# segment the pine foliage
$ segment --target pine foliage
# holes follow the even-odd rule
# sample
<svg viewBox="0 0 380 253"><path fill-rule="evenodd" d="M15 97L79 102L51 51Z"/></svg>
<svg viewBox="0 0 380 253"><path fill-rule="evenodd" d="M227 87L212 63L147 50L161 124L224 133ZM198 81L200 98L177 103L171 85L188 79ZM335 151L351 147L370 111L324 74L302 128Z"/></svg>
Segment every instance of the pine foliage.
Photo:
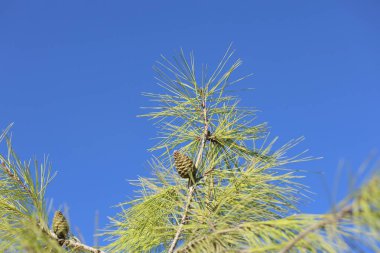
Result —
<svg viewBox="0 0 380 253"><path fill-rule="evenodd" d="M18 157L12 147L11 140L5 137L11 126L10 125L2 134L0 138L0 142L5 139L8 149L7 156L0 155L0 215L1 219L0 226L0 252L48 252L53 250L55 252L61 252L62 248L45 232L49 230L46 208L45 197L46 188L54 176L51 172L47 158L41 165L36 161L22 162Z"/></svg>
<svg viewBox="0 0 380 253"><path fill-rule="evenodd" d="M151 163L154 178L141 178L134 184L138 187L140 196L132 201L120 204L122 211L114 218L107 234L112 242L105 248L112 252L287 252L342 252L353 248L353 242L363 238L367 248L376 249L379 244L379 193L378 177L374 176L363 188L335 208L336 212L324 215L313 215L299 214L298 206L307 196L307 188L299 183L301 176L291 169L291 164L311 160L304 152L291 156L292 150L303 138L293 140L276 149L277 137L270 141L265 123L256 123L256 111L251 108L243 108L239 106L239 99L228 92L232 86L245 77L233 79L233 73L242 63L239 59L227 67L233 53L229 48L211 76L207 77L207 66L197 73L193 54L187 59L182 50L179 57L172 60L162 57L162 62L157 63L156 71L158 84L167 92L163 94L143 93L155 103L143 117L154 119L159 130L158 143L150 150L159 154ZM173 152L177 149L186 154L195 162L197 183L189 189L176 171L176 161Z"/></svg>
<svg viewBox="0 0 380 253"><path fill-rule="evenodd" d="M46 204L46 198L45 196L47 188L55 176L51 169L51 165L46 157L41 165L37 160L23 162L17 155L12 146L11 140L7 134L12 126L11 124L0 136L0 143L5 140L7 149L6 155L0 154L0 252L11 253L16 252L37 253L84 252L102 253L102 251L83 244L75 237L69 234L68 227L68 220L58 211L52 222L49 222L49 209ZM51 230L49 224L53 224Z"/></svg>
<svg viewBox="0 0 380 253"><path fill-rule="evenodd" d="M380 169L378 165L365 183L326 214L301 214L298 209L301 203L308 199L308 188L300 183L303 177L293 164L314 159L303 152L295 153L294 149L304 138L294 139L281 146L276 138L270 139L266 124L257 122L255 109L240 106L238 97L233 95L232 87L246 77L235 77L234 73L241 64L241 59L231 63L233 51L229 48L213 72L209 73L206 65L198 73L192 53L188 59L182 51L179 57L172 60L163 57L155 68L157 82L166 92L162 94L143 93L154 103L142 117L153 119L158 129L158 140L156 145L149 150L155 154L149 163L154 174L151 178L142 177L130 182L137 188L137 198L119 205L121 209L104 233L110 242L102 249L88 246L78 241L69 231L68 221L59 210L50 222L45 196L47 187L55 175L47 159L40 164L37 160L22 162L13 149L9 132L10 126L0 135L0 143L6 143L7 151L0 156L0 252L46 252L50 253L69 252L91 252L95 253L116 252L262 252L345 252L380 251Z"/></svg>

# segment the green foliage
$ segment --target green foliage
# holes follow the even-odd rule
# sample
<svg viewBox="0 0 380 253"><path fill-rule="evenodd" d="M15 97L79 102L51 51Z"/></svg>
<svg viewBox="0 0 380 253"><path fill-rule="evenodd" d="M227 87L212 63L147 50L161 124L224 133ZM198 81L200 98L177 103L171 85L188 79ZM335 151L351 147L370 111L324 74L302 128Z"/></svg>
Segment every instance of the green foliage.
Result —
<svg viewBox="0 0 380 253"><path fill-rule="evenodd" d="M1 219L0 226L0 252L19 252L23 251L30 252L48 252L53 249L56 252L61 252L62 248L43 231L49 231L47 216L45 198L46 187L54 176L51 172L47 159L40 165L36 160L33 162L22 162L17 156L12 147L10 139L6 138L6 134L11 125L1 134L0 141L6 139L8 149L8 153L6 157L0 154L0 215ZM34 174L32 174L32 164L34 167Z"/></svg>
<svg viewBox="0 0 380 253"><path fill-rule="evenodd" d="M158 128L158 143L150 150L161 154L151 161L154 178L141 178L133 184L137 185L139 197L132 201L120 204L122 211L112 221L107 234L112 242L105 248L112 252L172 252L172 248L177 252L278 252L282 250L296 252L337 252L341 249L348 248L347 238L364 231L374 241L373 245L378 245L379 219L378 204L366 195L369 191L379 197L378 186L372 181L355 196L350 196L348 202L352 203L353 211L348 211L342 207L337 207L340 213L323 215L312 215L298 214L297 206L307 192L304 186L298 183L300 176L288 167L291 163L307 161L312 158L303 156L304 151L297 155L288 157L287 153L303 139L301 138L291 141L278 149L274 149L277 138L267 144L269 138L265 123L255 123L255 110L250 108L241 108L237 97L228 94L228 88L244 78L239 78L232 80L234 71L241 65L240 59L227 67L233 52L229 49L211 76L207 78L207 66L197 73L193 54L188 61L182 51L179 57L171 61L164 57L158 63L156 69L158 84L166 90L165 94L143 93L156 104L147 108L151 111L141 116L154 119ZM197 182L194 189L187 187L186 183L176 172L172 154L176 148L193 159L197 167Z"/></svg>
<svg viewBox="0 0 380 253"><path fill-rule="evenodd" d="M208 77L206 65L197 73L193 55L187 60L183 52L171 61L163 56L156 69L158 84L166 90L165 94L143 93L155 103L144 116L155 120L158 131L158 143L150 150L158 154L149 162L153 172L153 178L141 177L132 183L137 189L137 197L120 205L121 210L104 233L111 242L103 248L109 252L324 252L348 252L364 250L380 251L380 175L374 173L363 186L346 198L329 213L324 215L300 214L298 208L300 202L307 198L307 187L299 183L302 177L291 167L293 163L308 161L314 158L304 156L305 152L294 155L292 150L303 138L292 140L280 147L276 138L270 141L266 123L256 123L256 109L239 107L239 99L231 94L229 88L245 78L234 78L234 72L241 64L240 59L228 66L233 53L229 48L215 70ZM57 242L57 235L49 229L48 215L45 198L47 186L55 176L46 158L41 165L36 161L22 162L14 152L8 134L11 125L0 135L0 141L5 140L7 147L7 155L0 155L0 252L90 252L105 253L81 243L71 235L66 239L66 232L62 235L61 246ZM191 159L176 165L193 165L197 174L192 178L195 184L190 184L177 173L172 153L176 149Z"/></svg>
<svg viewBox="0 0 380 253"><path fill-rule="evenodd" d="M101 253L95 249L82 244L73 236L62 241L63 246L58 245L57 235L50 230L45 195L47 187L55 175L51 171L51 166L46 157L40 165L37 160L24 162L19 159L12 146L11 140L7 137L7 133L11 127L11 125L0 135L0 142L5 139L7 146L7 155L0 154L0 252L22 252L33 253L38 252L45 253L74 252L78 253L83 252L92 252Z"/></svg>

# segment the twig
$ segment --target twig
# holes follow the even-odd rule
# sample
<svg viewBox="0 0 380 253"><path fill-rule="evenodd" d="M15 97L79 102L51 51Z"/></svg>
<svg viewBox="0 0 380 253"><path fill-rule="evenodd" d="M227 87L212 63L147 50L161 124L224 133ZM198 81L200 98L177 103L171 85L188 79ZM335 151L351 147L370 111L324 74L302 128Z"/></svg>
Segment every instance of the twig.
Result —
<svg viewBox="0 0 380 253"><path fill-rule="evenodd" d="M107 253L105 252L100 250L86 245L79 242L73 239L68 239L63 242L64 245L68 247L82 250L93 253ZM0 165L6 174L13 180L18 184L31 196L33 196L33 194L31 191L24 183L17 174L11 171L6 165L4 161L0 164ZM54 240L58 241L59 240L55 233L54 233L46 228L40 224L39 226L43 232L53 239Z"/></svg>
<svg viewBox="0 0 380 253"><path fill-rule="evenodd" d="M188 194L184 211L180 224L177 229L177 231L174 238L168 251L168 253L173 253L183 229L183 227L186 222L192 198L195 191L196 184L192 184L189 188ZM208 138L209 132L209 127L207 114L206 99L202 97L202 101L201 106L203 110L204 127L204 131L202 135L202 138L200 147L195 164L196 171L199 167L201 161L204 148Z"/></svg>
<svg viewBox="0 0 380 253"><path fill-rule="evenodd" d="M332 218L327 218L317 223L310 226L296 236L293 240L289 241L286 245L279 253L288 253L298 242L304 238L309 234L317 230L326 226L326 225L334 223L338 221L348 214L352 213L353 209L353 205L348 205L340 210L340 211L334 214Z"/></svg>
<svg viewBox="0 0 380 253"><path fill-rule="evenodd" d="M106 252L84 244L80 242L73 239L66 239L65 241L64 239L63 245L70 248L74 248L78 250L81 250L93 253L106 253ZM41 230L50 237L54 240L59 241L59 240L56 234L50 230L45 227L41 225L40 226Z"/></svg>
<svg viewBox="0 0 380 253"><path fill-rule="evenodd" d="M107 253L103 251L81 243L73 240L66 240L65 243L65 245L71 248L79 249L82 250L93 253Z"/></svg>
<svg viewBox="0 0 380 253"><path fill-rule="evenodd" d="M1 165L6 174L13 180L17 183L31 196L33 196L33 193L31 191L24 183L19 177L16 173L12 172L6 165L4 161L3 161Z"/></svg>
<svg viewBox="0 0 380 253"><path fill-rule="evenodd" d="M168 252L168 253L172 253L174 250L179 239L181 233L183 229L183 227L186 222L189 209L192 197L195 190L195 185L191 185L193 186L190 186L186 202L186 204L184 212L179 226L170 248Z"/></svg>

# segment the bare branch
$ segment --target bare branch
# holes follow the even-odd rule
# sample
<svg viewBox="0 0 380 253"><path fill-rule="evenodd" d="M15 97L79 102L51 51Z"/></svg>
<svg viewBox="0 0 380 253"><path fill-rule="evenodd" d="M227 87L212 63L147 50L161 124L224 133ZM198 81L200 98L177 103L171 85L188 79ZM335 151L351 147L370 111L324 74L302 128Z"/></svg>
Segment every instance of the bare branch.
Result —
<svg viewBox="0 0 380 253"><path fill-rule="evenodd" d="M80 242L73 239L67 239L66 241L65 239L62 245L63 245L67 247L79 250L81 250L93 253L106 253L106 252L84 244ZM54 240L58 241L60 240L54 232L41 225L40 226L41 230L46 234L52 238Z"/></svg>

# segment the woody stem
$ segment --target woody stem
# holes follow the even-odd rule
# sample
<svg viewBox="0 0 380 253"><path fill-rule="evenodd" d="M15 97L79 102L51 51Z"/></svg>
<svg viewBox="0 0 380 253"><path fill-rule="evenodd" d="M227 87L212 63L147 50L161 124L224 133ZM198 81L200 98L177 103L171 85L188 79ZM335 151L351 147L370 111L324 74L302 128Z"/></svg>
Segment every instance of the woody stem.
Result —
<svg viewBox="0 0 380 253"><path fill-rule="evenodd" d="M188 215L189 210L193 195L194 195L196 185L194 184L189 187L186 203L182 217L174 238L168 251L168 253L173 253L174 250L177 244L183 229L183 227L186 222ZM208 119L207 115L206 100L202 98L202 102L201 105L203 114L204 124L204 130L202 135L200 147L197 156L195 164L195 169L198 170L202 157L205 146L206 145L209 128Z"/></svg>

